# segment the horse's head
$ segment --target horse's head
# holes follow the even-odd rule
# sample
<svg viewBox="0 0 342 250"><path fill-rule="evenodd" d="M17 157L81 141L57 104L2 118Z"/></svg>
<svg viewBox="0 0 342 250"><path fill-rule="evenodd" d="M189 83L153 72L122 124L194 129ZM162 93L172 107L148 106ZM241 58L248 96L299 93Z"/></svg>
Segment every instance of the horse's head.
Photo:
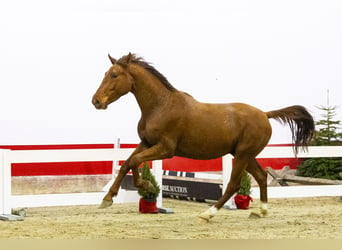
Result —
<svg viewBox="0 0 342 250"><path fill-rule="evenodd" d="M96 92L93 97L92 102L94 106L98 109L106 109L109 104L115 101L124 95L131 91L134 81L132 77L129 73L127 69L131 59L131 54L127 55L124 61L120 59L120 62L108 55L112 65L108 71L106 72L101 84Z"/></svg>

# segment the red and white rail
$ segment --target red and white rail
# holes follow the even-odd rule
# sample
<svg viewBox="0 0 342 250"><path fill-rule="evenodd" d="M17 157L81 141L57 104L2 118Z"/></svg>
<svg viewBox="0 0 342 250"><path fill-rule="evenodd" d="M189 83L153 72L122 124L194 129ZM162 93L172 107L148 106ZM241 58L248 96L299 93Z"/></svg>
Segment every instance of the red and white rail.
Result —
<svg viewBox="0 0 342 250"><path fill-rule="evenodd" d="M268 187L268 198L286 198L307 197L330 196L342 196L342 185L302 185L298 186L284 186ZM299 152L297 156L299 158L308 158L331 157L342 157L342 146L310 146L306 152ZM289 146L283 147L267 147L256 157L265 159L270 158L289 158L294 157L293 147ZM231 172L232 166L232 161L233 157L231 155L223 156L223 162L224 167L223 172L223 189L224 191L228 183ZM258 187L254 187L252 190L252 196L258 200L260 193Z"/></svg>
<svg viewBox="0 0 342 250"><path fill-rule="evenodd" d="M0 149L0 214L10 214L13 207L30 207L47 206L99 204L105 192L82 193L60 194L28 195L11 195L11 163L33 163L54 162L111 161L115 162L127 159L134 149L129 148L119 149L78 149L56 150L16 150ZM318 186L268 187L269 198L296 197L331 196L342 196L342 185L329 185L323 186ZM328 147L309 147L308 152L300 152L297 157L301 158L326 157L342 157L342 146L330 146ZM266 147L257 158L291 158L294 156L292 147ZM229 155L222 157L223 172L223 191L227 185L231 174L233 156ZM120 190L118 197L115 198L114 202L122 202L135 201L139 198L136 191L132 191ZM162 161L154 161L152 166L156 179L161 186L162 183ZM259 188L253 188L253 197L258 199L259 193ZM158 206L162 207L162 194L159 195L158 202Z"/></svg>
<svg viewBox="0 0 342 250"><path fill-rule="evenodd" d="M33 163L56 162L70 162L119 161L127 159L134 149L127 148L125 149L79 149L57 150L16 150L0 149L0 214L10 214L13 207L29 207L50 206L99 204L104 196L105 192L78 193L64 194L21 195L11 195L11 163ZM137 201L139 196L133 191L120 190L119 194L114 200L116 203ZM158 183L162 183L162 165L161 161L152 161L152 171ZM161 192L156 202L158 206L162 208L162 195Z"/></svg>

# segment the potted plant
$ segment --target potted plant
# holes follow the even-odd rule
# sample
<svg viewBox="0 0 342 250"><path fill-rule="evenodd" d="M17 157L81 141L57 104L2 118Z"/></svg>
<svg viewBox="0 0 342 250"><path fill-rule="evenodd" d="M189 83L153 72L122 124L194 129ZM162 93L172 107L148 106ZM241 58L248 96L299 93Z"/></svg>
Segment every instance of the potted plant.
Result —
<svg viewBox="0 0 342 250"><path fill-rule="evenodd" d="M142 213L158 213L158 209L156 204L157 198L160 192L160 188L153 175L152 174L148 163L143 163L143 166L141 170L141 176L143 180L148 181L153 185L154 189L153 191L142 189L144 188L138 188L138 192L141 197L139 201L139 211Z"/></svg>
<svg viewBox="0 0 342 250"><path fill-rule="evenodd" d="M235 203L238 209L248 209L250 201L253 201L252 197L250 196L251 192L251 178L247 172L248 171L244 171L241 180L240 187L238 191L236 196L234 198Z"/></svg>

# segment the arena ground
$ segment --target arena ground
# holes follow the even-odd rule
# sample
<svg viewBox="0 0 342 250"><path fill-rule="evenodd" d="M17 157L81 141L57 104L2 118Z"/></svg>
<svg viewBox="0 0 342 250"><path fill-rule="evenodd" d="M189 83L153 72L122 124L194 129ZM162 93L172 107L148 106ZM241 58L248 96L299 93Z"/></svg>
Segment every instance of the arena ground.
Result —
<svg viewBox="0 0 342 250"><path fill-rule="evenodd" d="M269 203L269 216L261 219L248 219L250 212L258 206L259 201L254 201L249 210L233 210L221 209L218 214L208 223L200 221L196 216L208 208L209 203L202 203L169 199L164 199L163 205L173 209L174 214L139 214L137 203L125 204L115 204L110 208L103 210L97 209L97 206L77 206L29 208L24 221L13 222L9 221L0 221L0 239L20 239L24 238L35 239L160 239L342 239L342 203L339 197L316 197L318 198L292 199L271 199Z"/></svg>

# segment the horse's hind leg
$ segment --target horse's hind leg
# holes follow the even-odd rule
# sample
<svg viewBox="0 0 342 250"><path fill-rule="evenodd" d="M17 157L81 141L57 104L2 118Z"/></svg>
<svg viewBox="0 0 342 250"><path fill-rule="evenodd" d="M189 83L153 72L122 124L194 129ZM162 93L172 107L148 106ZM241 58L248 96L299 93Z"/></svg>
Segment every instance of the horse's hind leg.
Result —
<svg viewBox="0 0 342 250"><path fill-rule="evenodd" d="M202 212L198 217L207 221L215 215L218 211L239 189L243 171L247 168L248 160L241 158L236 157L234 161L234 167L233 167L229 183L224 193L220 199L216 202L214 206L213 206L203 213Z"/></svg>
<svg viewBox="0 0 342 250"><path fill-rule="evenodd" d="M267 204L268 200L267 193L267 175L266 171L262 168L256 160L257 159L251 159L246 170L254 177L258 184L260 189L260 202L261 200L260 211L262 216L266 216L267 214Z"/></svg>

